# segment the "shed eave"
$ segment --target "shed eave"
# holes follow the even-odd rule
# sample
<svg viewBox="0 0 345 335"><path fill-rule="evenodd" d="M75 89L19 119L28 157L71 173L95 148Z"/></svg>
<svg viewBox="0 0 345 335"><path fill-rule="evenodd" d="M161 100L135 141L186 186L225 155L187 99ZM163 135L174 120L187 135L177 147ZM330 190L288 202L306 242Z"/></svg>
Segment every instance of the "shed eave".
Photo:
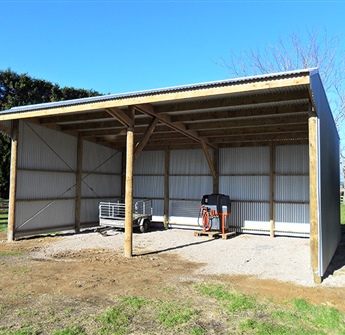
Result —
<svg viewBox="0 0 345 335"><path fill-rule="evenodd" d="M136 105L150 103L154 103L202 97L215 97L226 94L234 94L242 92L254 92L260 90L292 86L309 85L311 69L301 71L280 74L251 77L184 86L155 90L103 96L72 100L11 108L11 109L0 112L0 121L56 115L82 112L83 111L93 111L101 109L116 107L126 107L129 105Z"/></svg>

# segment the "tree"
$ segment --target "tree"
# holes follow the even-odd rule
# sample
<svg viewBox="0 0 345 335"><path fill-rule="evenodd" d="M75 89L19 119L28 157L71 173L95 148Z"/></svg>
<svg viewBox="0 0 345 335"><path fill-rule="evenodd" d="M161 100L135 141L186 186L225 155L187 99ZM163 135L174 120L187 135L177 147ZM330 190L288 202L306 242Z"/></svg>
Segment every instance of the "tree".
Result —
<svg viewBox="0 0 345 335"><path fill-rule="evenodd" d="M344 51L340 47L340 39L335 36L329 36L325 30L320 36L316 30L309 31L303 36L293 33L285 39L279 38L277 42L273 44L268 44L262 49L258 48L243 52L238 55L233 51L231 51L229 60L222 59L220 64L229 70L230 74L238 77L245 76L297 70L309 68L319 68L319 72L330 104L332 109L334 119L340 135L341 141L345 140L342 128L345 118L345 56ZM345 182L345 145L341 145L341 159L342 165L341 170Z"/></svg>
<svg viewBox="0 0 345 335"><path fill-rule="evenodd" d="M8 69L6 70L0 70L0 110L6 110L16 106L18 106L73 99L95 96L100 95L99 93L93 90L77 89L70 87L66 87L60 88L59 84L54 84L48 81L33 78L25 74L18 74ZM5 133L0 133L0 152L1 156L0 163L0 197L7 199L9 194L10 149L10 138Z"/></svg>

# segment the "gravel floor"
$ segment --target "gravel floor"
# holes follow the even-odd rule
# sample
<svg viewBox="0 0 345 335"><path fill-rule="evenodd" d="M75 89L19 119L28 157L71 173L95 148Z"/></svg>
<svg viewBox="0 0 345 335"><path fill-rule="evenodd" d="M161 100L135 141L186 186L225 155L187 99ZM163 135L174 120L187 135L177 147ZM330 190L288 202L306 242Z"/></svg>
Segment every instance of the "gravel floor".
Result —
<svg viewBox="0 0 345 335"><path fill-rule="evenodd" d="M194 236L194 231L177 229L172 229L133 235L133 246L134 254L156 254L166 252L176 253L184 259L203 264L198 273L203 274L250 275L265 279L274 279L293 283L305 286L314 286L310 264L309 239L305 238L277 237L272 239L268 236L250 235L239 235L227 240L210 238L205 236ZM55 254L66 251L99 248L119 250L123 250L124 244L124 234L118 231L108 230L102 233L96 232L91 232L75 235L68 235L58 239L55 243L50 244L35 257L49 257ZM323 281L322 285L326 286L345 287L345 265L344 258L341 254L338 258L339 264L333 264L332 274Z"/></svg>

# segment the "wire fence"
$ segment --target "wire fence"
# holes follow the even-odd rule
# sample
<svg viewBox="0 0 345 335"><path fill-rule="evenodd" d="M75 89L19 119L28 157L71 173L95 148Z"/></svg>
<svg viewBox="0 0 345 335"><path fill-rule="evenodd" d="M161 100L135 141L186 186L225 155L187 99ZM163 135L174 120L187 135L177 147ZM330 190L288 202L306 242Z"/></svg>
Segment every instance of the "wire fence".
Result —
<svg viewBox="0 0 345 335"><path fill-rule="evenodd" d="M8 220L8 200L0 200L0 224L7 224Z"/></svg>

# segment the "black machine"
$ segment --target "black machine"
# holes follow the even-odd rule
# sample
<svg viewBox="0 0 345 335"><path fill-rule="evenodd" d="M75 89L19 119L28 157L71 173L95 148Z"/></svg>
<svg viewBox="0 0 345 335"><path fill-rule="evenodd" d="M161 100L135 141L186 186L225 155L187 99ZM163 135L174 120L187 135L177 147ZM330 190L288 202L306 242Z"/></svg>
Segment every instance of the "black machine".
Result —
<svg viewBox="0 0 345 335"><path fill-rule="evenodd" d="M218 231L223 234L229 231L229 216L231 213L231 204L230 199L228 195L218 194L212 194L210 195L204 195L201 202L199 217L201 216L203 221L203 231Z"/></svg>

